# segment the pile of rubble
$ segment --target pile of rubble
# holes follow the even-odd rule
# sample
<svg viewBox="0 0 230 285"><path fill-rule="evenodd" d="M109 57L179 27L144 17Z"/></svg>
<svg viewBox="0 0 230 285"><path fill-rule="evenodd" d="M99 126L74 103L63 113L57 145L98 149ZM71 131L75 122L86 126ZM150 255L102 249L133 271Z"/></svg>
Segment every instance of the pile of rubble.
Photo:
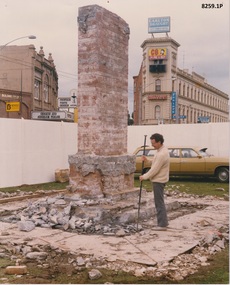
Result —
<svg viewBox="0 0 230 285"><path fill-rule="evenodd" d="M0 217L0 221L11 223L17 223L19 230L24 231L31 231L36 227L60 229L73 232L80 234L86 234L109 235L123 236L132 234L137 231L136 221L137 217L137 199L120 202L115 201L111 198L91 199L83 199L77 194L68 194L64 193L49 197L44 197L33 202L29 201L28 205L22 209L6 212ZM181 201L181 202L176 201L167 205L170 207L169 212L179 209L183 209L179 215L185 214L186 209L193 208L193 212L206 206L192 201L194 197L190 194L191 202ZM144 208L141 212L144 216L143 220L155 216L155 210L153 206L153 201L148 201L148 206L145 202L143 198L141 208ZM174 190L172 191L166 190L166 196L175 196ZM204 199L206 200L211 199L207 195ZM138 230L142 230L142 226L140 225ZM188 193L185 198L188 198Z"/></svg>
<svg viewBox="0 0 230 285"><path fill-rule="evenodd" d="M60 194L54 197L45 197L34 202L30 202L25 209L3 214L5 215L0 218L1 221L11 223L17 223L19 230L24 231L30 231L37 227L61 229L67 231L76 232L82 234L94 234L115 235L122 236L136 232L136 223L115 223L116 218L114 212L119 212L119 208L112 199L108 198L98 200L84 199L79 198L78 195L68 195ZM136 208L136 203L134 207L131 203L130 206ZM128 207L126 202L124 208ZM135 214L137 211L135 208Z"/></svg>

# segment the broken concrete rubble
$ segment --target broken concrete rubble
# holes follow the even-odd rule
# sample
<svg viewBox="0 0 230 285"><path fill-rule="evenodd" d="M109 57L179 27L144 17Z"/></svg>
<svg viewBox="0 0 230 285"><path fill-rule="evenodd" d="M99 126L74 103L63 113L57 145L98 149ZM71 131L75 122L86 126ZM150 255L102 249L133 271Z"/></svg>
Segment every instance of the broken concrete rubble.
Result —
<svg viewBox="0 0 230 285"><path fill-rule="evenodd" d="M44 197L25 206L25 202L20 206L18 202L14 207L17 208L9 220L6 214L1 217L0 227L1 231L0 246L4 246L1 254L17 261L21 260L19 265L26 265L29 260L35 260L39 266L49 269L52 265L50 256L58 260L58 256L69 255L69 262L66 266L66 270L79 270L83 267L95 269L106 268L114 270L122 270L138 276L163 277L178 281L195 272L201 266L208 266L210 256L222 250L228 243L228 202L211 197L197 197L193 196L185 198L169 195L165 198L169 211L170 226L166 232L156 232L151 229L154 223L154 216L141 220L142 231L136 232L135 223L109 223L103 224L103 215L99 215L96 224L92 217L87 219L83 210L88 207L112 207L119 202L109 199L94 201L79 199L76 195L72 201L68 195L60 194L53 197ZM45 220L47 224L56 222L60 223L58 227L42 227L37 225L32 231L19 231L17 217L22 218L21 222L27 222L29 218ZM152 206L152 193L146 193L143 197L142 212L146 211L147 200L151 201L149 206ZM125 212L122 203L117 212L121 211L121 217L137 209L127 208ZM72 227L65 228L64 216L72 214L71 221ZM78 212L82 217L75 216L72 207L73 201L77 203ZM9 206L4 204L1 211L6 210ZM55 221L48 221L52 215Z"/></svg>
<svg viewBox="0 0 230 285"><path fill-rule="evenodd" d="M17 223L19 230L26 231L32 231L35 227L52 228L56 228L68 231L87 234L122 235L128 235L137 231L136 227L137 211L137 196L130 196L128 201L121 200L117 201L111 198L99 199L83 199L76 194L69 194L68 192L55 196L57 197L48 197L40 199L32 203L29 202L26 208L13 213L13 215L6 215L2 220L6 222L12 222ZM142 219L148 219L155 216L155 210L153 207L153 198L151 194L147 193L143 190L141 207L142 207L140 218ZM188 203L183 203L181 204L177 201L172 201L166 205L169 212L170 212L180 209L181 213L177 215L181 215L189 206L194 212L198 208L204 206L197 204L192 206ZM174 211L173 215L176 215Z"/></svg>
<svg viewBox="0 0 230 285"><path fill-rule="evenodd" d="M68 267L69 274L73 274L73 272L80 271L84 268L90 268L89 277L92 280L100 278L102 275L100 269L105 268L117 271L122 270L136 276L145 276L149 278L158 278L163 277L173 281L178 281L182 280L187 276L195 273L200 266L207 266L212 255L222 249L218 247L218 242L221 241L221 248L223 244L227 246L228 242L225 238L221 237L221 232L219 236L216 235L209 245L205 244L201 241L192 251L176 256L171 260L159 262L152 266L150 266L138 263L138 259L135 263L120 260L108 261L106 257L98 259L92 254L87 255L64 249L57 246L42 242L38 243L31 238L25 238L21 240L16 239L13 243L11 240L5 241L0 235L0 248L4 245L4 252L5 256L15 260L20 265L11 267L15 270L7 269L6 274L25 274L27 270L26 264L32 259L37 262L39 268L50 268L57 265L61 257L63 261L63 255L67 255L68 264L65 263L65 271ZM222 228L226 235L227 228ZM64 264L60 262L59 266L64 266ZM215 247L220 249L213 250L214 246ZM21 268L23 268L23 273L22 273Z"/></svg>
<svg viewBox="0 0 230 285"><path fill-rule="evenodd" d="M49 268L53 266L50 257L57 259L64 254L69 255L69 263L65 265L70 273L83 268L90 268L95 269L106 268L114 270L123 270L137 276L166 277L172 280L180 280L193 273L201 266L208 266L210 256L220 251L228 245L228 202L214 197L200 197L193 195L183 197L172 191L166 194L166 203L169 214L170 226L166 232L156 232L152 230L154 224L153 195L144 191L141 209L141 232L136 232L135 213L137 216L137 197L124 201L115 201L111 198L94 200L90 199L82 199L76 194L71 195L67 192L50 197L44 197L38 200L34 200L2 205L0 212L0 249L3 245L4 250L0 252L2 256L8 256L16 261L21 260L19 265L26 265L29 260L36 261L40 267ZM27 223L29 221L36 225L32 231L21 231L18 226L18 222Z"/></svg>

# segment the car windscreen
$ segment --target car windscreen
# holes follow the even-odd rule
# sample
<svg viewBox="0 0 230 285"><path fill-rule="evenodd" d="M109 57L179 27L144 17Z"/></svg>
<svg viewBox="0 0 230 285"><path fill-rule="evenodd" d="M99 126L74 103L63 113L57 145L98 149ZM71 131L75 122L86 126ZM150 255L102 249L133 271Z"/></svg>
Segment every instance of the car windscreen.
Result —
<svg viewBox="0 0 230 285"><path fill-rule="evenodd" d="M154 155L156 151L155 149L146 149L145 151L145 155L144 153L144 149L141 149L141 151L140 149L136 155L137 156L144 156L142 155L149 156L154 156Z"/></svg>

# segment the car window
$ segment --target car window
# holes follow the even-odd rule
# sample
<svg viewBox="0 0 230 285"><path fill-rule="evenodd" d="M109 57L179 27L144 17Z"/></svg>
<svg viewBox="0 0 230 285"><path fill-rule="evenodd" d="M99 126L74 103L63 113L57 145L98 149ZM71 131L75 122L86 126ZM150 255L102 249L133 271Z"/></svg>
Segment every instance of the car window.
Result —
<svg viewBox="0 0 230 285"><path fill-rule="evenodd" d="M153 155L155 154L151 154L150 155L151 151L155 151L153 150L146 149L145 152L145 154L143 153L144 151L144 149L142 149L137 152L136 156L141 156L145 155L145 156Z"/></svg>
<svg viewBox="0 0 230 285"><path fill-rule="evenodd" d="M153 149L149 150L148 156L154 156L156 152L156 149Z"/></svg>
<svg viewBox="0 0 230 285"><path fill-rule="evenodd" d="M175 148L176 149L169 149L169 153L170 157L179 158L180 156L180 154L179 149Z"/></svg>
<svg viewBox="0 0 230 285"><path fill-rule="evenodd" d="M184 158L193 158L198 157L198 153L196 152L192 149L185 148L187 149L182 149L181 151L183 159Z"/></svg>

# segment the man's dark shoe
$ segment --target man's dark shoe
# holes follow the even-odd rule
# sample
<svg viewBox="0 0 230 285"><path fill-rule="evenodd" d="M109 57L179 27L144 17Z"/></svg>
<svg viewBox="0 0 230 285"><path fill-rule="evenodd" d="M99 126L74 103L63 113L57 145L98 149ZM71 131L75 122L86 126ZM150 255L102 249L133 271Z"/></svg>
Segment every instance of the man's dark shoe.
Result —
<svg viewBox="0 0 230 285"><path fill-rule="evenodd" d="M158 226L151 228L156 231L167 231L167 227L161 227Z"/></svg>

